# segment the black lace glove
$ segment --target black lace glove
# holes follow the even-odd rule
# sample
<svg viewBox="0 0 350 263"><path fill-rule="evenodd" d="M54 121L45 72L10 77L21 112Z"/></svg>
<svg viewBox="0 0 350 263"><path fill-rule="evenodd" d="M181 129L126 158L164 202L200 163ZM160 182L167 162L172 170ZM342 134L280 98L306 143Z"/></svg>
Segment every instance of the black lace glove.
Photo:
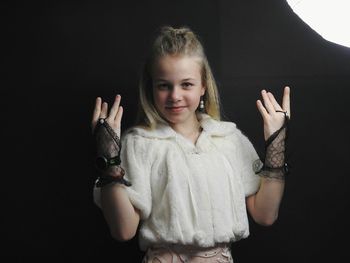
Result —
<svg viewBox="0 0 350 263"><path fill-rule="evenodd" d="M105 119L101 118L98 121L94 131L94 135L96 142L96 152L97 156L103 156L106 158L110 159L116 157L120 157L120 153L121 147L120 139L119 137L110 126ZM117 164L118 166L120 163L120 159L119 159Z"/></svg>
<svg viewBox="0 0 350 263"><path fill-rule="evenodd" d="M94 131L94 135L96 143L96 166L98 170L103 173L99 177L96 183L96 186L99 187L103 186L112 182L116 182L125 184L125 185L130 187L131 183L124 179L125 171L120 165L121 161L120 159L121 143L119 136L117 134L110 126L104 118L100 118L98 121Z"/></svg>
<svg viewBox="0 0 350 263"><path fill-rule="evenodd" d="M283 126L269 137L265 143L265 156L263 164L259 159L255 161L253 165L255 173L263 177L277 179L284 179L285 175L289 173L289 166L286 159L286 143L288 136L289 117L288 117L286 112L280 111L275 112L281 112L285 114L285 120Z"/></svg>

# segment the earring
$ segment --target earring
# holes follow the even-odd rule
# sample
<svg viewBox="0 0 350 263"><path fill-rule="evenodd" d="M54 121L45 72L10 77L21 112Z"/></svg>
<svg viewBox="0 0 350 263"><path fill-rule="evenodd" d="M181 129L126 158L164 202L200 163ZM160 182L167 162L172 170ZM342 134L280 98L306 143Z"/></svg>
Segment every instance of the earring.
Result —
<svg viewBox="0 0 350 263"><path fill-rule="evenodd" d="M200 112L204 112L205 106L204 108L204 103L203 96L201 96L199 108Z"/></svg>

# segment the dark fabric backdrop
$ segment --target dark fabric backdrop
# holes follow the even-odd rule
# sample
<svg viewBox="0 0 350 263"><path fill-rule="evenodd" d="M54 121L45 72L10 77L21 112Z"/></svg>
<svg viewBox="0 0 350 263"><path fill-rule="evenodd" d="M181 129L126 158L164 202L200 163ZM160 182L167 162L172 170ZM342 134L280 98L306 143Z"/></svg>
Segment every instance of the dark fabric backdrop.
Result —
<svg viewBox="0 0 350 263"><path fill-rule="evenodd" d="M60 1L19 3L15 1L2 3L2 62L1 99L2 197L2 255L9 262L25 262L29 259L50 262L88 261L129 262L140 262L143 253L138 250L137 238L122 244L112 239L101 212L93 203L92 188L95 177L93 168L92 143L89 125L95 97L100 96L111 102L116 92L121 94L124 108L123 129L132 125L136 115L138 74L153 32L161 25L190 26L202 39L219 86L225 118L235 123L249 137L259 153L263 150L263 122L254 102L260 98L260 89L270 90L281 102L284 85L290 85L292 116L289 144L292 173L286 180L286 189L278 220L272 227L261 227L251 221L251 236L232 245L235 263L254 262L334 262L347 257L346 239L348 235L349 135L349 127L350 49L324 40L298 18L284 1L162 1Z"/></svg>

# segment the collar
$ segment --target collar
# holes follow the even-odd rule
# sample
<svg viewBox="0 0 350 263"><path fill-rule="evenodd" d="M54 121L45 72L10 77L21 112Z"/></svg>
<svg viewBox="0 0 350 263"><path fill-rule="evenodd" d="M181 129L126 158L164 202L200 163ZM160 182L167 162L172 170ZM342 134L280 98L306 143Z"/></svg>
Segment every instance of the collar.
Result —
<svg viewBox="0 0 350 263"><path fill-rule="evenodd" d="M220 121L215 120L208 115L201 113L197 113L197 117L204 132L210 136L221 137L227 136L235 132L236 128L236 124L232 122ZM131 128L128 132L132 132L134 134L139 135L143 137L150 138L162 139L175 138L177 135L176 131L171 128L168 124L158 123L155 129L150 130L138 127Z"/></svg>

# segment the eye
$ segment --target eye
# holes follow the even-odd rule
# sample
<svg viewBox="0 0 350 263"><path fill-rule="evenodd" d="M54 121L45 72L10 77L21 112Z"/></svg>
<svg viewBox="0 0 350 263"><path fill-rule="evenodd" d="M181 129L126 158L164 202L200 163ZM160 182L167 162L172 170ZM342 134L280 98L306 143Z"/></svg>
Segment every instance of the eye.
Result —
<svg viewBox="0 0 350 263"><path fill-rule="evenodd" d="M156 85L157 89L162 90L168 90L170 87L170 85L166 83L159 83Z"/></svg>
<svg viewBox="0 0 350 263"><path fill-rule="evenodd" d="M181 84L183 85L182 86L185 88L191 88L194 84L190 82L185 82Z"/></svg>

